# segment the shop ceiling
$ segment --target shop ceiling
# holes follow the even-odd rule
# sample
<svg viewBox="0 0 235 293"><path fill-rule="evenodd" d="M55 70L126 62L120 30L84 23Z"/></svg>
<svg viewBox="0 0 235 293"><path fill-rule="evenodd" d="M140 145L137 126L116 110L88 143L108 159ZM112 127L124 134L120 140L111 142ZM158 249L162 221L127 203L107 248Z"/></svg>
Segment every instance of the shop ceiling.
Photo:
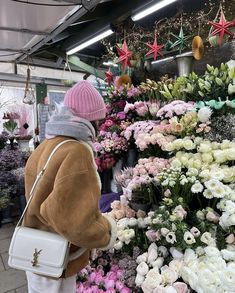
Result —
<svg viewBox="0 0 235 293"><path fill-rule="evenodd" d="M156 3L161 0L56 0L0 0L0 62L14 62L16 65L21 63L33 63L34 65L55 68L64 68L66 59L66 52L84 39L89 38L90 35L110 24L114 27L127 20L136 11L142 7ZM102 56L105 51L105 47L99 43L97 43L75 54L80 63L71 69L83 72L92 72L91 66L96 69L102 63ZM176 12L177 6L180 2L188 6L191 10L200 8L204 4L206 0L181 0L174 3L158 12L153 14L147 21L154 22L156 17L163 17Z"/></svg>

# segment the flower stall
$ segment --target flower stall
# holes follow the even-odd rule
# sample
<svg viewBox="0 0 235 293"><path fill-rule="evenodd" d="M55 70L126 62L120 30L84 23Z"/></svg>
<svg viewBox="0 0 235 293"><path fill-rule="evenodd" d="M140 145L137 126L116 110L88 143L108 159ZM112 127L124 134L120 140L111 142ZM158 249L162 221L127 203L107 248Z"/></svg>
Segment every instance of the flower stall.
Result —
<svg viewBox="0 0 235 293"><path fill-rule="evenodd" d="M122 188L120 199L112 202L110 215L117 221L118 230L116 243L113 249L108 252L97 251L89 265L79 274L77 292L142 292L146 293L227 292L234 292L235 272L235 215L235 167L234 116L234 88L235 69L234 65L221 64L220 68L207 65L207 70L203 76L199 76L194 73L172 80L165 77L159 82L148 80L135 88L130 82L112 86L108 99L108 113L107 118L102 125L97 144L97 150L100 155L113 159L105 167L115 166L116 162L127 155L131 148L137 153L134 164L128 165L125 159L120 170L115 175L115 180Z"/></svg>

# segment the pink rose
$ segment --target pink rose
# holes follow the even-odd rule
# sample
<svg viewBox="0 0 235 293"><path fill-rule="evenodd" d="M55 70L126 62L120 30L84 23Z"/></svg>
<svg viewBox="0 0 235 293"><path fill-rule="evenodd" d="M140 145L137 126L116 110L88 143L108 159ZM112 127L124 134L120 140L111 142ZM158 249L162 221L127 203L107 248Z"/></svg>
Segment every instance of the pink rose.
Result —
<svg viewBox="0 0 235 293"><path fill-rule="evenodd" d="M231 244L233 244L235 242L235 238L234 234L230 234L226 237L225 241L226 239L226 243Z"/></svg>
<svg viewBox="0 0 235 293"><path fill-rule="evenodd" d="M147 232L145 233L147 237L150 241L155 242L155 241L160 239L160 233L153 230L147 230L149 231L145 231Z"/></svg>
<svg viewBox="0 0 235 293"><path fill-rule="evenodd" d="M182 282L177 282L173 284L173 287L176 289L177 293L186 293L188 292L188 288L187 284L186 284Z"/></svg>

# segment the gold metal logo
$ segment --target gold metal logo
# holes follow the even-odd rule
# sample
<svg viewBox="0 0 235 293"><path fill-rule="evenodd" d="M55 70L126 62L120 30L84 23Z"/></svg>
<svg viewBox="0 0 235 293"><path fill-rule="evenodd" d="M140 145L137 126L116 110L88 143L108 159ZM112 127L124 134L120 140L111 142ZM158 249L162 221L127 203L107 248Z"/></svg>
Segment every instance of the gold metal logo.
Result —
<svg viewBox="0 0 235 293"><path fill-rule="evenodd" d="M42 249L38 251L37 248L34 249L33 258L31 262L33 267L38 267L39 266L38 263L38 258L42 250Z"/></svg>

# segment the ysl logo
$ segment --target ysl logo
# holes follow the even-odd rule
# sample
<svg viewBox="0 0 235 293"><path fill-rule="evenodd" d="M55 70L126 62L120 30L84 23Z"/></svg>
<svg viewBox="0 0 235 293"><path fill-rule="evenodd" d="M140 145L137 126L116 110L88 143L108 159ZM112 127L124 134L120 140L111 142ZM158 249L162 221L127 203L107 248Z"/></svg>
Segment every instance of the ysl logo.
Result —
<svg viewBox="0 0 235 293"><path fill-rule="evenodd" d="M38 251L36 247L33 254L33 260L31 262L33 267L38 267L39 266L38 263L38 258L42 250L40 250Z"/></svg>

